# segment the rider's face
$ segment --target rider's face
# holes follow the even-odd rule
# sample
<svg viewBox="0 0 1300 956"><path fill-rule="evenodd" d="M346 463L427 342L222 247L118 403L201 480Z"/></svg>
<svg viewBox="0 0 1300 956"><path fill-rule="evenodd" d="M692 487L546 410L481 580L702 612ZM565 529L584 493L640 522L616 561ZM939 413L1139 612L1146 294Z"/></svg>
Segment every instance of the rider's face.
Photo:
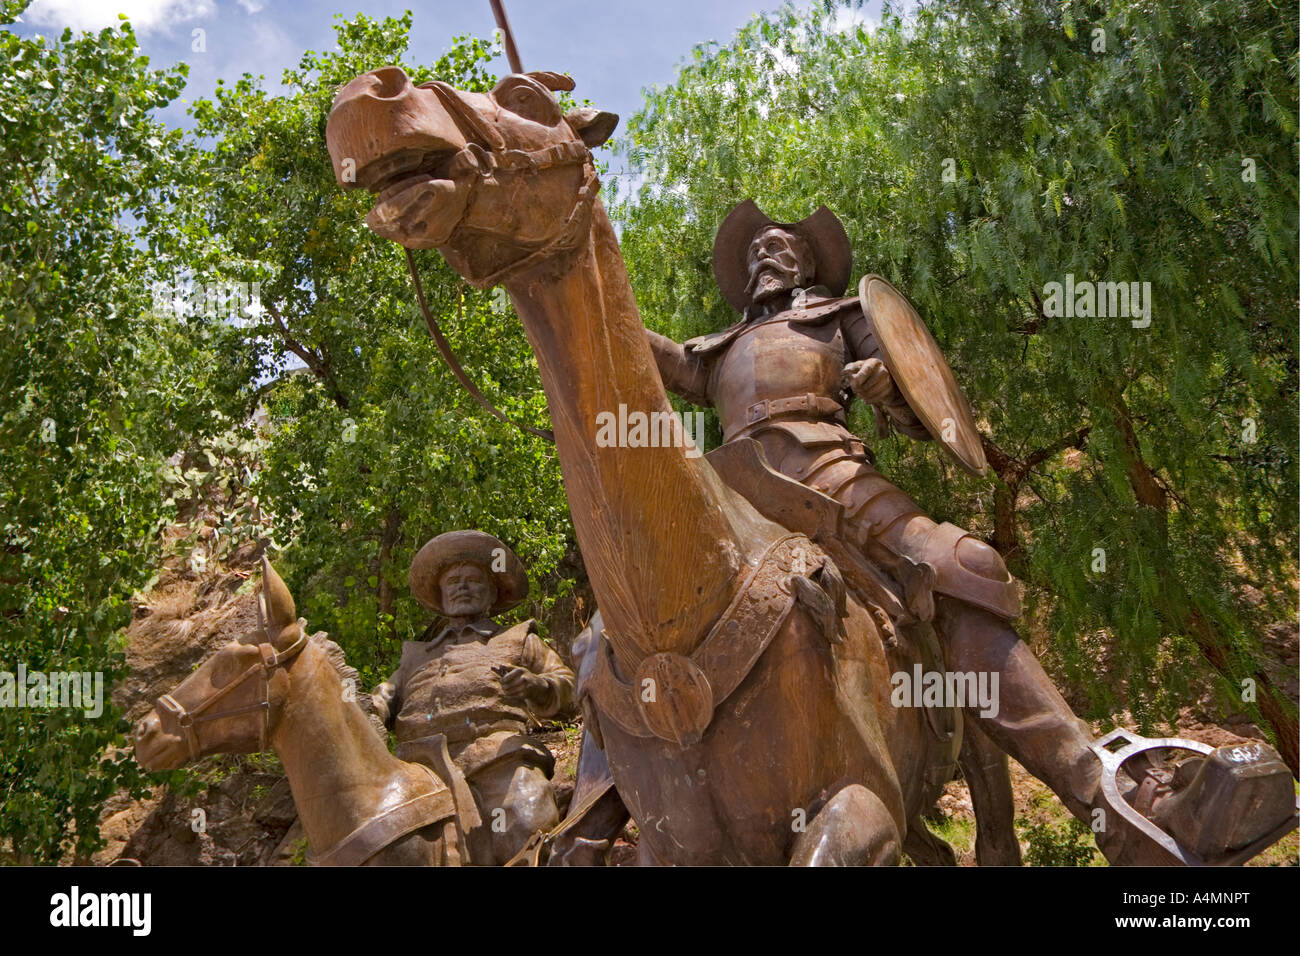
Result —
<svg viewBox="0 0 1300 956"><path fill-rule="evenodd" d="M752 242L748 253L749 281L746 290L752 302L758 303L784 292L804 286L811 274L811 267L804 244L787 231L774 227L770 227L761 231Z"/></svg>
<svg viewBox="0 0 1300 956"><path fill-rule="evenodd" d="M439 579L443 608L446 615L452 617L480 617L486 614L496 599L496 589L488 573L482 568L473 564L457 564L446 569Z"/></svg>

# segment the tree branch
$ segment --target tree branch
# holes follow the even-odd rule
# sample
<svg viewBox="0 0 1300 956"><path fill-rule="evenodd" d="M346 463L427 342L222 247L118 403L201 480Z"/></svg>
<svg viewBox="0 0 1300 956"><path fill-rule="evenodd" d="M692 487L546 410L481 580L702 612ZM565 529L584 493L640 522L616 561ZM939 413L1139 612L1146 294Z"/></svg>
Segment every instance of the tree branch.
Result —
<svg viewBox="0 0 1300 956"><path fill-rule="evenodd" d="M303 345L292 335L279 311L273 303L269 301L265 303L267 311L273 319L285 346L295 355L301 359L308 368L329 390L332 399L339 408L345 410L349 409L349 402L333 375L328 358Z"/></svg>

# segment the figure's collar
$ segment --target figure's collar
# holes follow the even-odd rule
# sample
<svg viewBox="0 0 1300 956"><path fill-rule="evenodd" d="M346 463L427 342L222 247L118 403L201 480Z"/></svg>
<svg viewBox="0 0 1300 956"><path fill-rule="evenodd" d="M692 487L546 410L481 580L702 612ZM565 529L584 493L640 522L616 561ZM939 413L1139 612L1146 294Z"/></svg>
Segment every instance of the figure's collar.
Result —
<svg viewBox="0 0 1300 956"><path fill-rule="evenodd" d="M690 339L684 345L693 355L704 356L717 352L742 334L773 321L788 321L795 325L816 324L826 321L841 309L857 301L857 297L834 298L827 294L829 290L822 286L816 286L806 290L802 298L788 304L792 307L759 316L749 316L748 311L745 318L725 330Z"/></svg>
<svg viewBox="0 0 1300 956"><path fill-rule="evenodd" d="M829 289L821 284L793 293L783 293L772 297L760 305L751 304L745 311L743 322L760 321L785 312L803 310L831 298Z"/></svg>
<svg viewBox="0 0 1300 956"><path fill-rule="evenodd" d="M442 642L450 636L458 638L464 636L466 632L472 632L482 637L490 637L500 632L501 628L489 618L483 617L463 626L455 626L449 625L441 631L429 642L432 647Z"/></svg>

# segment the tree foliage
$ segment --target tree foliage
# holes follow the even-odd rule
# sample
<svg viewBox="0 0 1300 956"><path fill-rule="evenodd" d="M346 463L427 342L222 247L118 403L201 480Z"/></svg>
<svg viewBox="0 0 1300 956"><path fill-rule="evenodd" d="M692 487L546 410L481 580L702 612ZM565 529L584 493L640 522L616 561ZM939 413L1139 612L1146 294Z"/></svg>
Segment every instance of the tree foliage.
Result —
<svg viewBox="0 0 1300 956"><path fill-rule="evenodd" d="M211 367L204 336L152 311L153 258L148 247L168 227L181 133L163 129L150 115L180 94L185 68L151 71L126 23L119 28L49 42L0 30L0 140L8 173L0 187L0 553L0 671L101 673L106 696L124 669L120 631L130 618L129 598L154 572L157 532L172 511L160 484L162 462L191 436L217 426L221 417L205 399ZM0 707L0 836L20 860L52 861L96 848L99 805L121 785L138 792L140 781L129 751L111 749L126 742L120 714L106 698L101 716L70 708ZM24 5L9 2L0 21L10 24Z"/></svg>
<svg viewBox="0 0 1300 956"><path fill-rule="evenodd" d="M490 90L497 80L485 68L495 49L486 41L462 36L432 65L412 64L407 57L410 13L380 21L361 16L337 23L338 50L322 54L308 52L283 78L288 95L268 93L258 78L246 76L193 106L197 137L209 147L192 153L192 190L186 213L193 242L178 264L193 269L197 251L226 280L259 285L260 308L244 318L239 349L257 356L256 372L245 385L262 393L273 426L256 489L261 505L276 516L273 553L311 624L331 631L368 682L382 680L396 663L402 640L416 637L430 622L405 586L414 552L433 534L456 528L481 528L515 545L533 575L535 600L519 614L542 614L572 583L558 569L573 539L552 447L481 413L443 364L418 311L400 248L373 235L362 223L371 197L343 191L335 181L324 139L326 119L337 88L358 74L385 64L401 65L416 84L437 78L463 89ZM418 256L426 295L467 369L500 407L519 420L545 423L545 405L534 359L505 296L478 292L462 282L438 256Z"/></svg>

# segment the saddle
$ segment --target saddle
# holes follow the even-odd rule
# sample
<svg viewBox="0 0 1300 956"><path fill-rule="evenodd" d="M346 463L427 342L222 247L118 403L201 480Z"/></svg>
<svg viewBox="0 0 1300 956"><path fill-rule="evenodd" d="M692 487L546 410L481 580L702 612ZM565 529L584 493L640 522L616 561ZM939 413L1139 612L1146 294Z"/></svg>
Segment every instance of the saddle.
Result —
<svg viewBox="0 0 1300 956"><path fill-rule="evenodd" d="M706 455L724 481L764 516L790 532L769 545L724 613L692 654L658 653L644 659L630 679L619 673L607 636L601 634L589 652L594 659L583 689L600 716L634 737L658 737L684 748L700 740L718 706L741 684L798 602L818 619L832 643L842 636L846 586L872 614L887 649L901 655L900 632L912 656L930 670L944 669L942 649L928 620L934 615L928 566L917 566L914 578L899 584L841 542L842 504L779 473L768 464L758 441L738 438ZM951 777L960 743L960 716L953 708L925 708L926 720L938 740L951 744L951 759L931 771L936 779Z"/></svg>
<svg viewBox="0 0 1300 956"><path fill-rule="evenodd" d="M424 827L450 819L455 820L459 847L447 847L453 855L459 848L460 864L469 864L475 859L490 859L482 853L482 839L491 837L484 830L473 796L463 776L449 758L445 738L440 734L399 744L396 755L400 759L420 765L429 775L429 789L374 816L325 851L310 855L308 861L312 866L359 866L397 840Z"/></svg>

